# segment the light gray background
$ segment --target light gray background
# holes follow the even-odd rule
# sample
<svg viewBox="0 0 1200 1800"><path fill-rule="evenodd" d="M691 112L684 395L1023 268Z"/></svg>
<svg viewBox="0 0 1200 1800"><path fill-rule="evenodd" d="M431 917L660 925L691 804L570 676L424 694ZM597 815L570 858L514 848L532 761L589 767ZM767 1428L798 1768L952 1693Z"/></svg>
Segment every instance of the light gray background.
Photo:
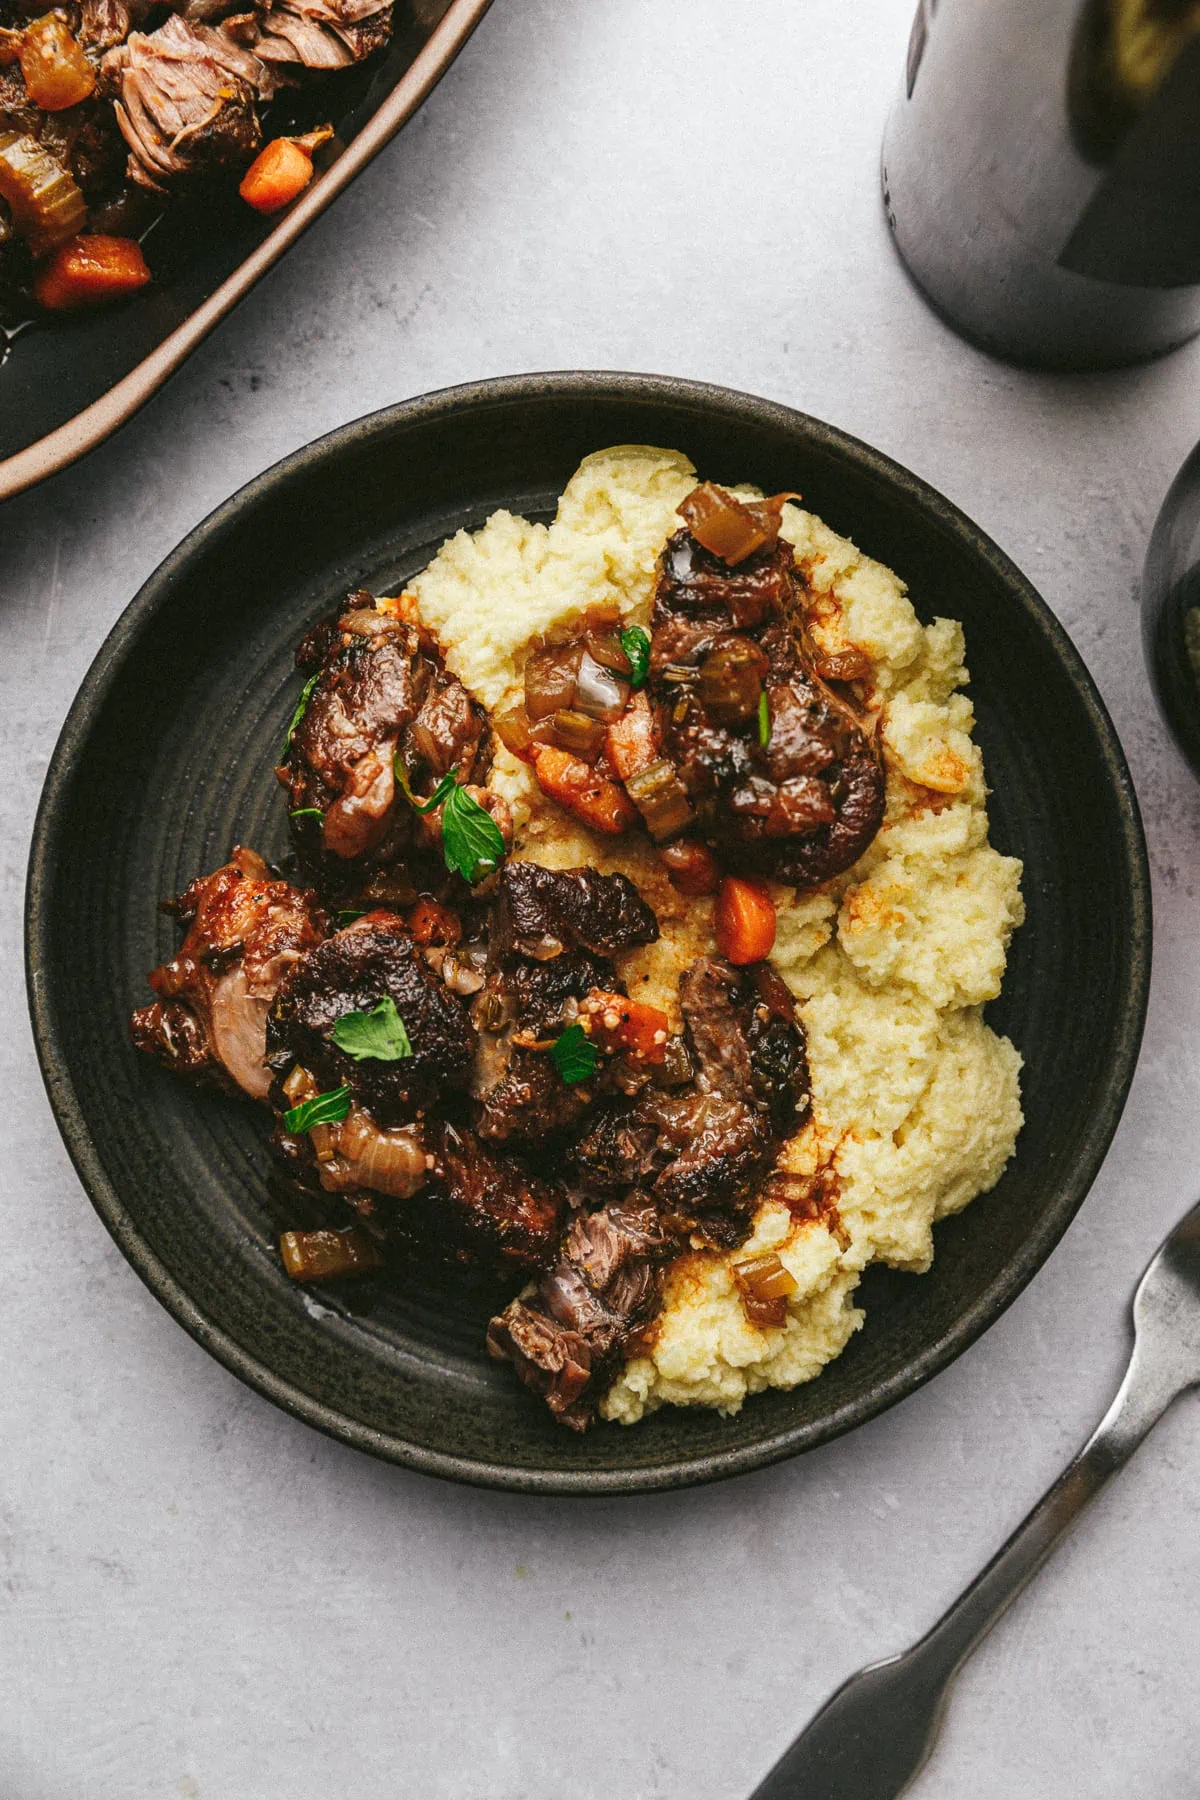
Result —
<svg viewBox="0 0 1200 1800"><path fill-rule="evenodd" d="M925 1627L1023 1514L1106 1405L1124 1357L1127 1296L1149 1253L1200 1189L1199 795L1156 718L1140 658L1136 589L1147 535L1170 478L1200 430L1200 348L1139 371L1087 378L1034 377L989 362L929 315L892 258L877 197L877 146L905 49L910 0L500 0L423 113L128 430L78 468L0 512L0 658L3 734L3 1199L0 1793L4 1800L293 1800L387 1794L434 1800L739 1800L827 1691L863 1661L900 1647ZM752 389L838 423L899 458L956 500L1018 560L1071 631L1115 715L1142 797L1154 866L1158 934L1153 1001L1140 1071L1113 1151L1081 1215L1043 1272L988 1335L928 1388L852 1437L794 1463L717 1489L625 1502L545 1503L456 1489L374 1464L287 1419L208 1359L142 1289L91 1212L50 1121L25 1024L18 923L28 834L46 761L73 691L116 614L179 538L237 486L304 441L380 404L461 379L520 370L591 365L674 372ZM1196 1793L1200 1456L1196 1402L1182 1401L962 1678L922 1800L1145 1800Z"/></svg>

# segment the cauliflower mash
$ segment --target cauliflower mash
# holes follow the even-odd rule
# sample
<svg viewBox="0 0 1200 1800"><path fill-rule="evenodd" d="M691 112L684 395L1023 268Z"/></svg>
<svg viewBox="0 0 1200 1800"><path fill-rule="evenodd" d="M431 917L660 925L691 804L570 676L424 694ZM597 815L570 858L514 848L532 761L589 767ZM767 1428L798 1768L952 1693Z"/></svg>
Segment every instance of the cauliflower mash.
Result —
<svg viewBox="0 0 1200 1800"><path fill-rule="evenodd" d="M805 1127L785 1145L778 1164L819 1197L810 1208L762 1203L749 1241L733 1251L694 1250L681 1255L668 1273L662 1315L606 1394L602 1416L629 1424L666 1402L737 1410L748 1393L807 1382L841 1351L864 1319L853 1299L862 1271L875 1260L919 1274L933 1261L933 1225L997 1183L1022 1125L1019 1052L985 1023L981 1009L1000 992L1010 934L1022 921L1021 864L989 846L983 762L974 741L961 626L949 619L921 626L900 579L798 505L787 505L781 526L815 599L809 627L821 651L859 650L871 658L888 805L882 829L858 864L814 893L773 886L779 928L772 960L795 994L807 1036L814 1105ZM411 586L423 621L443 645L447 666L490 712L519 700L529 640L614 602L630 624L649 621L657 558L698 475L683 455L645 446L621 446L587 456L569 483L550 526L498 511L479 531L454 536ZM678 1017L678 972L712 947L712 900L679 895L647 839L601 840L543 797L526 765L501 748L488 782L508 801L516 825L515 856L562 868L584 863L629 874L659 917L662 938L622 963L628 987ZM730 1265L774 1250L797 1283L782 1327L758 1328L744 1314Z"/></svg>

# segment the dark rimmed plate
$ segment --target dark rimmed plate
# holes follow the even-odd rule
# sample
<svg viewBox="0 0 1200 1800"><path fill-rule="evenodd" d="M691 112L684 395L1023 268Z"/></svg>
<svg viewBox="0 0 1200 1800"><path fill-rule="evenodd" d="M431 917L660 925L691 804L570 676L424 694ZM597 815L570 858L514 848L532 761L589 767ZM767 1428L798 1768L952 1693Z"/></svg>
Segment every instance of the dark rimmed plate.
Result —
<svg viewBox="0 0 1200 1800"><path fill-rule="evenodd" d="M273 223L257 216L231 196L220 217L201 221L170 210L146 242L155 283L121 307L57 319L22 329L9 344L0 330L0 502L26 489L85 454L131 417L405 123L444 74L490 5L491 0L397 0L392 40L381 58L335 77L329 88L340 150L324 166L300 199Z"/></svg>
<svg viewBox="0 0 1200 1800"><path fill-rule="evenodd" d="M1151 927L1148 876L1137 805L1115 730L1079 657L1054 617L1012 563L951 504L898 465L841 432L781 406L714 387L639 375L573 373L517 377L447 390L371 415L289 457L223 505L161 566L117 623L83 682L50 766L33 839L27 902L28 978L35 1035L51 1102L82 1181L126 1257L182 1324L236 1374L299 1417L357 1447L431 1474L517 1490L582 1494L669 1488L745 1472L824 1442L893 1404L947 1364L993 1321L1039 1268L1084 1198L1115 1129L1135 1066L1147 999ZM153 902L224 859L236 838L278 855L286 840L272 766L297 691L291 652L302 630L354 585L385 590L417 572L450 531L477 526L499 505L546 516L581 455L630 440L681 447L708 476L803 490L807 505L906 577L920 614L963 620L990 786L993 842L1024 859L1028 921L1014 942L1004 994L988 1015L1024 1052L1026 1128L998 1188L937 1229L935 1267L920 1279L872 1269L862 1285L868 1324L815 1383L750 1400L737 1417L667 1409L635 1428L600 1427L581 1439L560 1430L481 1349L486 1302L413 1290L352 1310L348 1297L304 1292L282 1275L274 1239L296 1210L272 1191L261 1123L250 1108L176 1086L128 1048L125 1018L175 937Z"/></svg>

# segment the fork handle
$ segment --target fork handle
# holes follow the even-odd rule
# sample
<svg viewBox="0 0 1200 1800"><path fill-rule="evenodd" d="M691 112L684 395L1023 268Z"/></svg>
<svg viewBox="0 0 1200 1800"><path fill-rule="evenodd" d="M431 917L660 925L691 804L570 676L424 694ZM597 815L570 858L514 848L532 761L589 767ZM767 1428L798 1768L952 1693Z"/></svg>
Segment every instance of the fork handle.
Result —
<svg viewBox="0 0 1200 1800"><path fill-rule="evenodd" d="M1135 1347L1124 1380L1109 1410L1080 1452L983 1570L924 1637L902 1656L863 1669L834 1694L753 1793L752 1800L895 1800L925 1762L936 1738L950 1685L959 1668L1052 1552L1096 1493L1131 1456L1180 1388L1161 1377Z"/></svg>

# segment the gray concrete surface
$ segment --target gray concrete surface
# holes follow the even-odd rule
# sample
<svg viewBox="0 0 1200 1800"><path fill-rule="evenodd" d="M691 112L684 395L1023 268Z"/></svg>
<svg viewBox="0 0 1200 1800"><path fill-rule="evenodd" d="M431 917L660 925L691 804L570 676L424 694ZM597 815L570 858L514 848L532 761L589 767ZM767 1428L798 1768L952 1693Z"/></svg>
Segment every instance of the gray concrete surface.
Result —
<svg viewBox="0 0 1200 1800"><path fill-rule="evenodd" d="M843 1675L919 1633L1021 1516L1098 1417L1120 1370L1130 1286L1162 1234L1200 1190L1200 795L1156 718L1139 655L1137 589L1147 534L1170 477L1200 431L1200 348L1134 373L1043 378L1000 367L957 341L924 309L890 254L877 196L877 145L906 42L910 0L502 0L420 117L139 419L91 460L0 512L0 665L3 741L3 1240L0 1526L0 1797L12 1800L298 1800L387 1793L422 1800L736 1800ZM1074 636L1115 714L1145 809L1156 883L1157 963L1145 1052L1123 1125L1091 1198L1044 1272L986 1337L927 1389L852 1437L790 1465L713 1490L633 1502L541 1503L450 1488L374 1464L285 1418L209 1360L140 1287L88 1207L49 1118L25 1024L18 929L28 833L44 768L70 697L109 625L153 567L212 506L287 450L379 404L460 379L516 370L592 365L676 372L747 387L837 422L909 464L965 507L1027 570ZM965 1673L920 1800L1150 1800L1196 1794L1200 1546L1200 1414L1182 1401Z"/></svg>

